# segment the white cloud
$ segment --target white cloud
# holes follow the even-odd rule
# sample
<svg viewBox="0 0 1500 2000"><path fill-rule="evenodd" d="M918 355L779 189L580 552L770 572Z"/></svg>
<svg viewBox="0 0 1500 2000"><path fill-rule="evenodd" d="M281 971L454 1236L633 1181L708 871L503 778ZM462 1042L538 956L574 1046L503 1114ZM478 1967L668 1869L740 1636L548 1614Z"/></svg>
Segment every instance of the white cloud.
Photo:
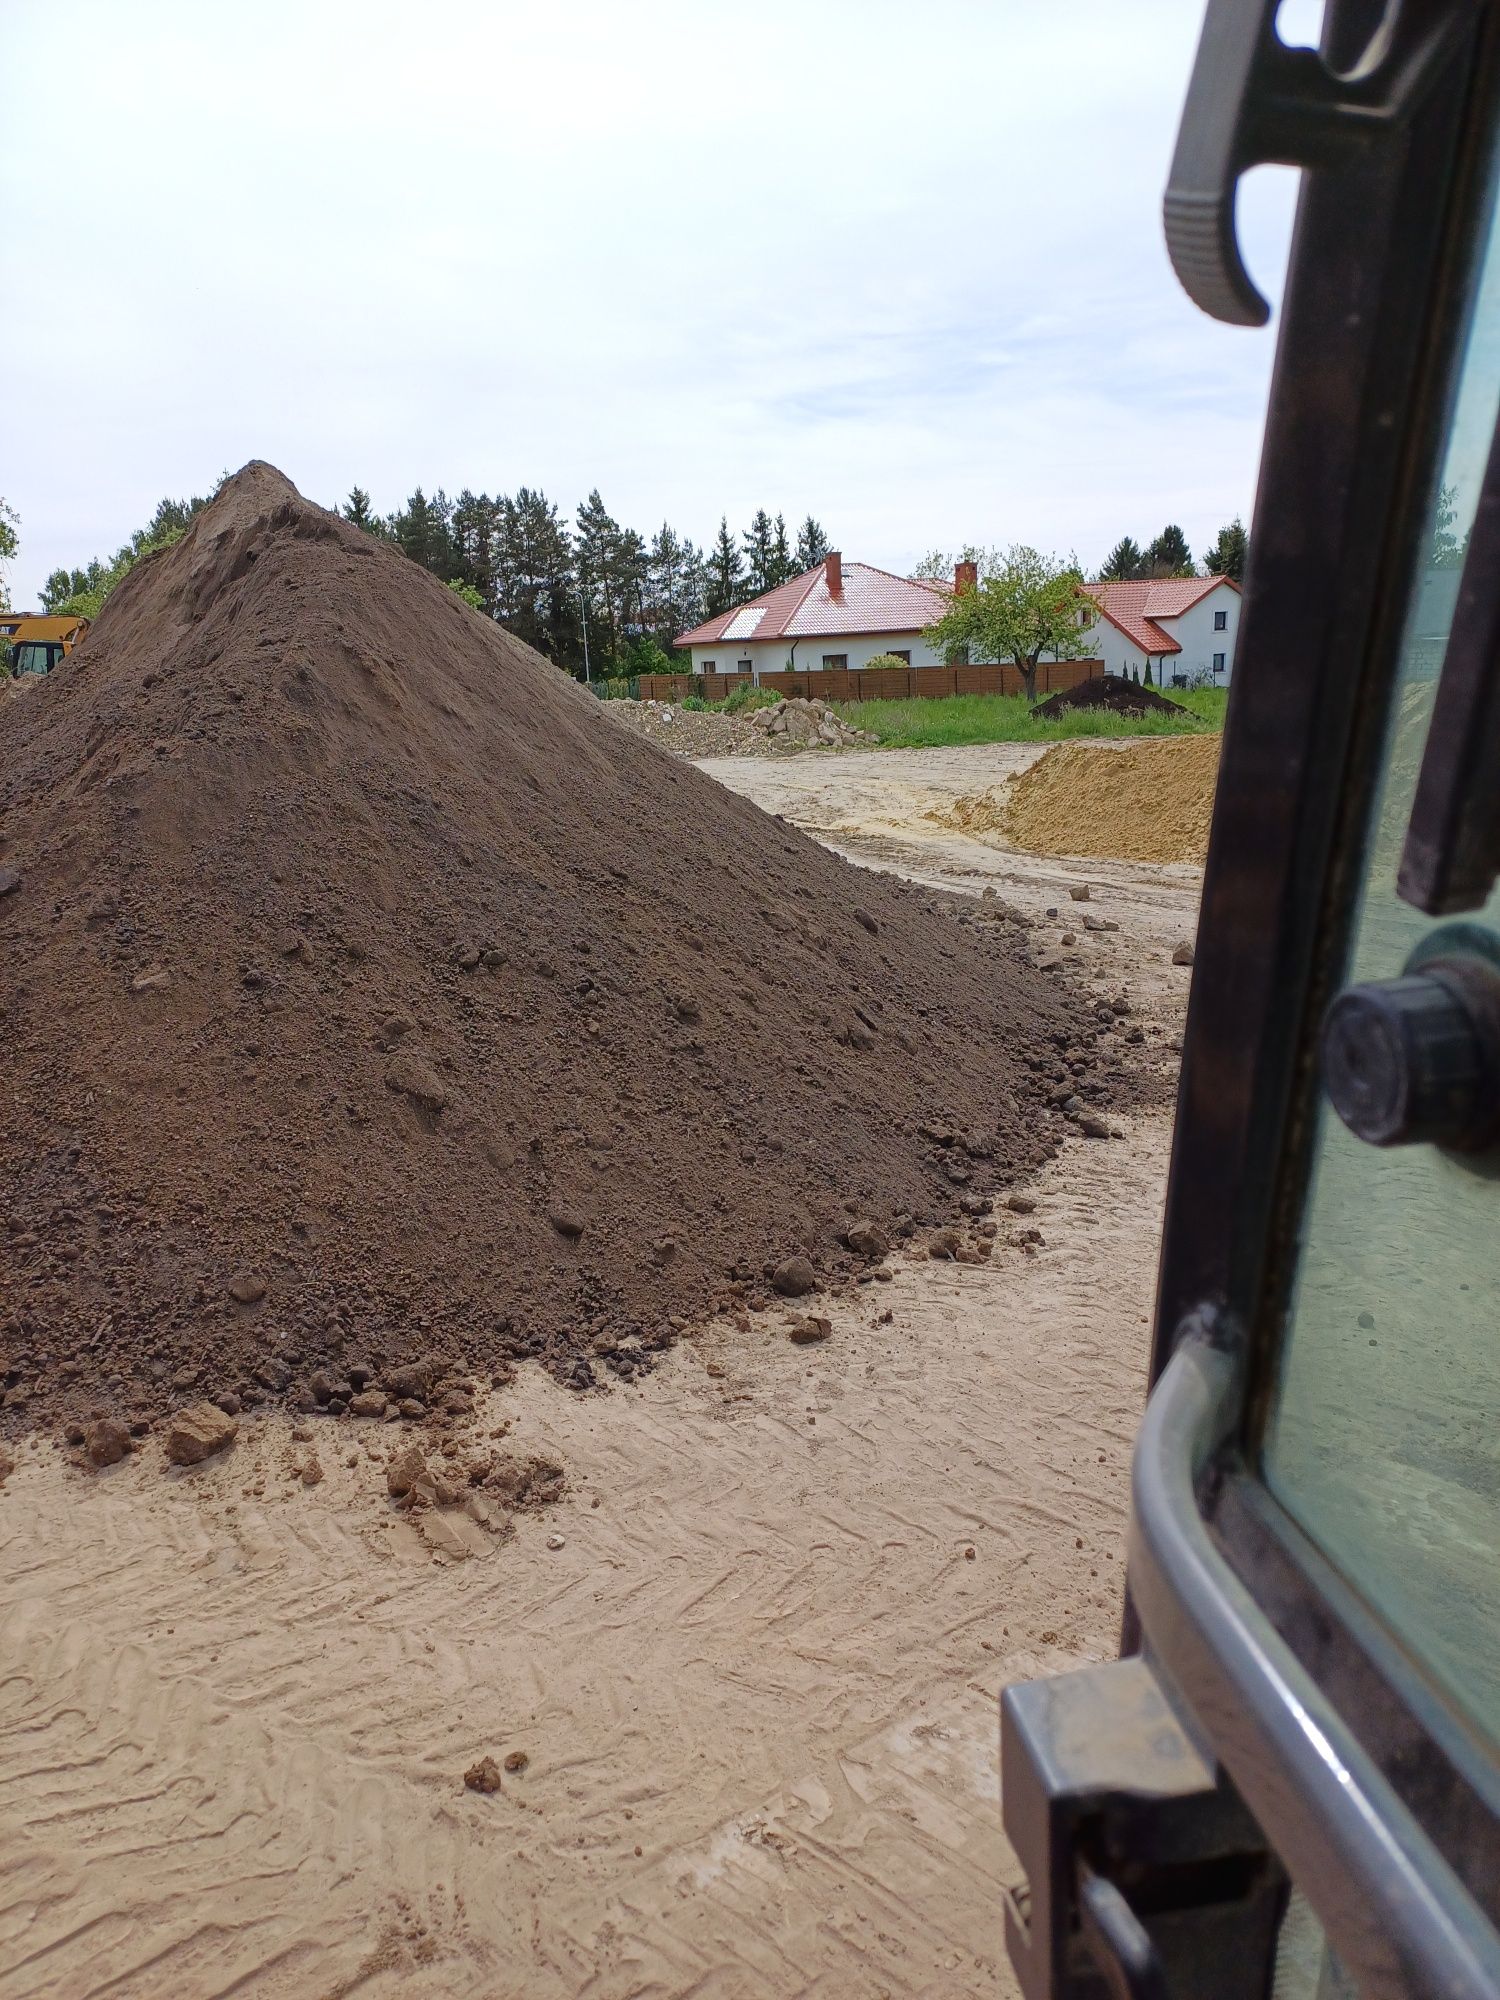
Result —
<svg viewBox="0 0 1500 2000"><path fill-rule="evenodd" d="M930 545L1024 538L1096 561L1123 531L1143 538L1174 517L1197 544L1251 500L1272 340L1211 325L1177 292L1160 241L1159 199L1199 24L1200 0L1080 0L1042 9L1025 0L826 0L789 4L446 0L419 10L355 0L273 0L248 12L167 1L10 0L0 37L9 79L7 268L46 275L2 321L8 409L0 488L24 517L18 601L55 565L114 548L166 492L202 491L223 467L266 456L325 501L359 482L392 507L414 486L540 487L569 508L596 483L621 519L709 536L722 510L740 527L756 506L817 514L850 554L899 568ZM1245 205L1252 264L1273 287L1285 254L1287 191L1254 187Z"/></svg>

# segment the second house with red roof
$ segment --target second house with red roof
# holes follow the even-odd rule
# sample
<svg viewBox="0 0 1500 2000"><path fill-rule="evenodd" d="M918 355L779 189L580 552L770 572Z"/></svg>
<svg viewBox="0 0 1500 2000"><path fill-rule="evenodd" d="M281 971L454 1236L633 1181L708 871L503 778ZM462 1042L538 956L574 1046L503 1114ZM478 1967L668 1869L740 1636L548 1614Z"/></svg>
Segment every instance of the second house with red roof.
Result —
<svg viewBox="0 0 1500 2000"><path fill-rule="evenodd" d="M886 654L913 668L946 664L924 634L943 616L955 591L975 584L974 565L960 561L952 581L906 578L830 553L819 566L680 635L674 645L690 657L693 673L732 674L857 669ZM1239 589L1228 578L1210 577L1084 585L1099 608L1090 645L1109 674L1165 686L1226 685L1231 677L1240 605Z"/></svg>

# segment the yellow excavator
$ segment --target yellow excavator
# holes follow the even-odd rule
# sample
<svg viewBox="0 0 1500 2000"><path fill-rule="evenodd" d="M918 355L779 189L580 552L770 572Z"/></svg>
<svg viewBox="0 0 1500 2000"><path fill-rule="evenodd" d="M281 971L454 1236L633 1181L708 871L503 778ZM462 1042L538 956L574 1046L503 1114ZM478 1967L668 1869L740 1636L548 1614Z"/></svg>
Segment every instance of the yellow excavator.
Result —
<svg viewBox="0 0 1500 2000"><path fill-rule="evenodd" d="M0 645L8 648L8 672L14 678L47 674L75 647L88 628L89 620L75 615L40 615L0 611Z"/></svg>

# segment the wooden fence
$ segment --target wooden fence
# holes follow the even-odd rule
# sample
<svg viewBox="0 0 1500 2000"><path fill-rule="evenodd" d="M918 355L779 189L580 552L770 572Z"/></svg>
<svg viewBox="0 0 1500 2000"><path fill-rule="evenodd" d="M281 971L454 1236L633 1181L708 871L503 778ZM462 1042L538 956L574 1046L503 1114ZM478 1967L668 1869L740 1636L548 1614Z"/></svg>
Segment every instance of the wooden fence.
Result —
<svg viewBox="0 0 1500 2000"><path fill-rule="evenodd" d="M977 694L1019 694L1024 686L1018 669L1011 664L965 666L937 666L891 669L832 669L761 673L760 685L776 693L837 702L884 699L935 698ZM638 685L641 700L679 701L693 693L710 702L725 699L735 686L753 679L749 672L727 673L641 675ZM1104 671L1099 659L1040 663L1036 686L1042 695L1070 688Z"/></svg>

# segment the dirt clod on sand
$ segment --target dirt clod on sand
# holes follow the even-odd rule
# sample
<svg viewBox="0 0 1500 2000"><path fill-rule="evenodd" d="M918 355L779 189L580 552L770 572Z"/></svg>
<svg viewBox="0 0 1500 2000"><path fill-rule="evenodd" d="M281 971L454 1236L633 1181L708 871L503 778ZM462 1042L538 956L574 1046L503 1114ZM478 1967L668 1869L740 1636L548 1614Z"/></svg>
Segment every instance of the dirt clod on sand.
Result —
<svg viewBox="0 0 1500 2000"><path fill-rule="evenodd" d="M494 1793L502 1788L502 1774L493 1757L487 1755L464 1772L464 1784L468 1789L484 1793Z"/></svg>
<svg viewBox="0 0 1500 2000"><path fill-rule="evenodd" d="M1138 740L1118 749L1073 741L1056 745L1013 781L1002 807L1001 828L1017 847L1036 852L1162 863L1204 862L1219 762L1220 737L1206 734L1161 740Z"/></svg>
<svg viewBox="0 0 1500 2000"><path fill-rule="evenodd" d="M1087 709L1103 710L1111 714L1136 718L1154 713L1183 715L1183 707L1160 694L1153 688L1115 675L1096 675L1071 688L1059 691L1036 705L1034 715L1051 720L1075 711Z"/></svg>
<svg viewBox="0 0 1500 2000"><path fill-rule="evenodd" d="M69 661L8 715L0 794L0 863L19 879L0 903L0 1008L6 1023L7 1095L0 1188L10 1239L0 1260L0 1430L104 1406L143 1424L190 1397L237 1399L344 1415L355 1392L383 1393L405 1416L454 1401L454 1370L486 1376L530 1355L577 1388L638 1372L696 1316L746 1300L785 1259L805 1259L823 1283L861 1268L842 1240L852 1210L885 1232L901 1213L937 1224L952 1211L954 1184L1012 1185L1053 1153L1066 1124L1048 1107L1043 1060L1078 1041L1079 996L1030 964L1015 926L962 926L935 900L849 864L606 717L594 697L393 549L305 501L278 471L256 462L227 482L177 545L136 565ZM1116 1073L1089 1041L1088 1061L1106 1098ZM131 981L164 967L170 984L132 995ZM1149 820L1173 823L1154 783Z"/></svg>
<svg viewBox="0 0 1500 2000"><path fill-rule="evenodd" d="M210 1402L198 1402L180 1411L170 1420L165 1439L165 1451L169 1463L180 1466L192 1466L223 1451L234 1441L239 1429L238 1421Z"/></svg>

